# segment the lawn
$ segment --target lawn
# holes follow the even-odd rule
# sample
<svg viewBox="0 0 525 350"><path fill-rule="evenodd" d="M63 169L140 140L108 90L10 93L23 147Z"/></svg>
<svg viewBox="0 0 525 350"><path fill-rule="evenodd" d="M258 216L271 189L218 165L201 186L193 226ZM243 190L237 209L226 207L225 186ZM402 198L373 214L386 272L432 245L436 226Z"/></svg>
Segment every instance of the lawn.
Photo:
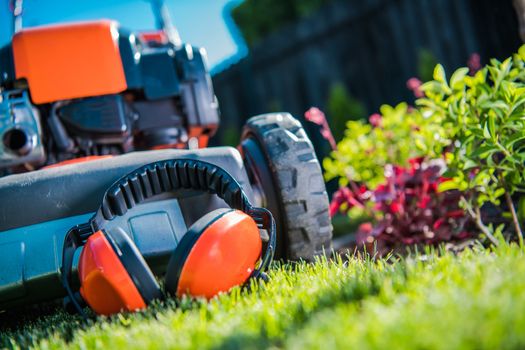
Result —
<svg viewBox="0 0 525 350"><path fill-rule="evenodd" d="M141 313L85 322L76 316L70 316L60 312L40 317L18 328L11 327L0 334L0 347L33 346L49 349L70 346L74 348L178 349L229 348L279 348L432 349L454 349L465 348L485 349L525 348L525 253L517 247L505 245L490 251L479 247L459 254L430 252L420 253L407 258L394 258L372 261L368 259L339 259L335 261L321 260L314 264L301 263L284 265L273 269L271 282L264 286L257 286L250 291L236 289L207 303L182 300L177 308L174 301L167 301Z"/></svg>

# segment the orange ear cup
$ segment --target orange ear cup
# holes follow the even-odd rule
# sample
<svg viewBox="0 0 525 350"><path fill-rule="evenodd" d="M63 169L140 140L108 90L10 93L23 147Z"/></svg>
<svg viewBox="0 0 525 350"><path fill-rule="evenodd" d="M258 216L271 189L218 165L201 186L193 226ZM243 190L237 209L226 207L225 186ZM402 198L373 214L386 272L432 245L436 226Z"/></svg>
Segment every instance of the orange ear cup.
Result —
<svg viewBox="0 0 525 350"><path fill-rule="evenodd" d="M84 247L80 256L79 267L79 277L81 284L80 293L89 306L98 314L108 315L122 311L132 311L145 308L146 304L114 250L102 232L98 231L90 237Z"/></svg>
<svg viewBox="0 0 525 350"><path fill-rule="evenodd" d="M254 220L244 212L237 210L223 210L214 211L199 220L187 231L191 232L195 226L204 227L197 234L194 243L189 245L186 259L182 259L182 267L178 266L180 273L177 279L172 277L174 267L171 261L168 270L166 287L168 291L179 296L186 294L196 297L203 297L210 298L221 292L225 292L235 286L240 285L247 281L254 269L255 265L261 254L262 244L258 228ZM186 245L181 241L172 258L178 254L185 254L178 248ZM184 238L191 239L191 235L187 234ZM169 282L176 284L171 286Z"/></svg>

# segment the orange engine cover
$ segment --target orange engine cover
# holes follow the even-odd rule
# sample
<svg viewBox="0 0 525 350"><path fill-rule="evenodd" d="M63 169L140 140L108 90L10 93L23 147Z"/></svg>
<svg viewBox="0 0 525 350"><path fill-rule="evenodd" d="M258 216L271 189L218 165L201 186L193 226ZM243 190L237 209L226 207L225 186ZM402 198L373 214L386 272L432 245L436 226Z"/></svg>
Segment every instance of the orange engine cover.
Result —
<svg viewBox="0 0 525 350"><path fill-rule="evenodd" d="M109 20L45 26L25 29L15 34L12 43L16 75L17 79L24 78L28 81L32 101L37 104L47 103L62 100L116 93L126 90L127 86L124 70L119 51L117 23Z"/></svg>

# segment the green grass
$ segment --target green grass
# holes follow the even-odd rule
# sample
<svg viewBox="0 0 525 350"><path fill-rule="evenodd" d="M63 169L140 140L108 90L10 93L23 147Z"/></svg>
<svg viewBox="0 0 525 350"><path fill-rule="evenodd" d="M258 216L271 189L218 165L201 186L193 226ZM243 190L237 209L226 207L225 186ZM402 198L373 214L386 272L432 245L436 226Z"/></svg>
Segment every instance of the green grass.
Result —
<svg viewBox="0 0 525 350"><path fill-rule="evenodd" d="M307 348L404 349L506 349L525 348L525 257L523 251L515 246L505 245L492 251L476 249L458 255L429 253L403 259L392 259L375 261L354 259L331 262L324 260L314 264L287 265L273 269L271 283L248 292L237 289L208 303L183 300L177 308L174 301L167 301L142 313L124 315L84 323L79 318L59 313L43 316L19 328L11 328L0 333L0 346L34 346L49 349L69 346L74 348L179 349L262 348L269 347L299 349Z"/></svg>

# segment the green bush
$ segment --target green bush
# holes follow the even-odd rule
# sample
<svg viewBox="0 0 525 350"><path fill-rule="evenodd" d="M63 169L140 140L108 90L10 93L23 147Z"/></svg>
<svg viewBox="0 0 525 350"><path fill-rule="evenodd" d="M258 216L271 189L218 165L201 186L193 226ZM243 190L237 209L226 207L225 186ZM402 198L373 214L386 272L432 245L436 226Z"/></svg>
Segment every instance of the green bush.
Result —
<svg viewBox="0 0 525 350"><path fill-rule="evenodd" d="M344 135L345 125L348 120L357 120L365 118L367 114L365 107L362 103L351 95L342 83L336 83L331 87L327 104L327 110L329 114L334 136L337 141L340 141Z"/></svg>
<svg viewBox="0 0 525 350"><path fill-rule="evenodd" d="M463 191L472 190L477 194L471 202L465 203L466 209L479 219L479 208L488 202L498 205L503 195L512 217L515 230L522 241L521 230L511 196L517 192L525 192L525 55L525 45L516 54L500 63L496 58L473 76L468 76L468 68L460 68L447 80L442 66L436 66L433 80L424 84L422 88L426 96L416 102L422 112L434 119L442 118L451 126L449 136L454 142L454 147L446 154L448 166L448 174L453 180L442 184L441 190L456 188Z"/></svg>
<svg viewBox="0 0 525 350"><path fill-rule="evenodd" d="M494 227L483 222L481 208L489 202L509 211L513 229L522 243L522 235L518 216L516 212L512 196L525 190L525 45L516 54L502 62L495 59L471 77L468 68L459 68L447 79L442 65L435 66L432 80L423 84L420 88L424 96L416 100L416 108L412 109L401 103L395 108L385 106L381 108L382 118L375 116L381 123L376 127L362 122L348 121L345 137L324 164L327 179L339 177L341 186L346 186L351 181L362 183L372 189L383 181L385 164L404 166L409 158L422 156L428 159L444 157L447 163L447 176L452 179L439 185L441 191L456 189L469 194L462 199L462 206L476 222L480 230L495 243L494 232L503 232L504 226ZM502 196L507 204L501 207Z"/></svg>
<svg viewBox="0 0 525 350"><path fill-rule="evenodd" d="M223 131L222 140L222 144L226 146L236 147L239 143L240 137L240 131L238 127L232 126L227 126L229 127L224 127Z"/></svg>
<svg viewBox="0 0 525 350"><path fill-rule="evenodd" d="M434 68L438 63L435 57L431 51L425 48L418 50L418 54L417 67L418 77L424 81L431 80L433 79L433 72Z"/></svg>

